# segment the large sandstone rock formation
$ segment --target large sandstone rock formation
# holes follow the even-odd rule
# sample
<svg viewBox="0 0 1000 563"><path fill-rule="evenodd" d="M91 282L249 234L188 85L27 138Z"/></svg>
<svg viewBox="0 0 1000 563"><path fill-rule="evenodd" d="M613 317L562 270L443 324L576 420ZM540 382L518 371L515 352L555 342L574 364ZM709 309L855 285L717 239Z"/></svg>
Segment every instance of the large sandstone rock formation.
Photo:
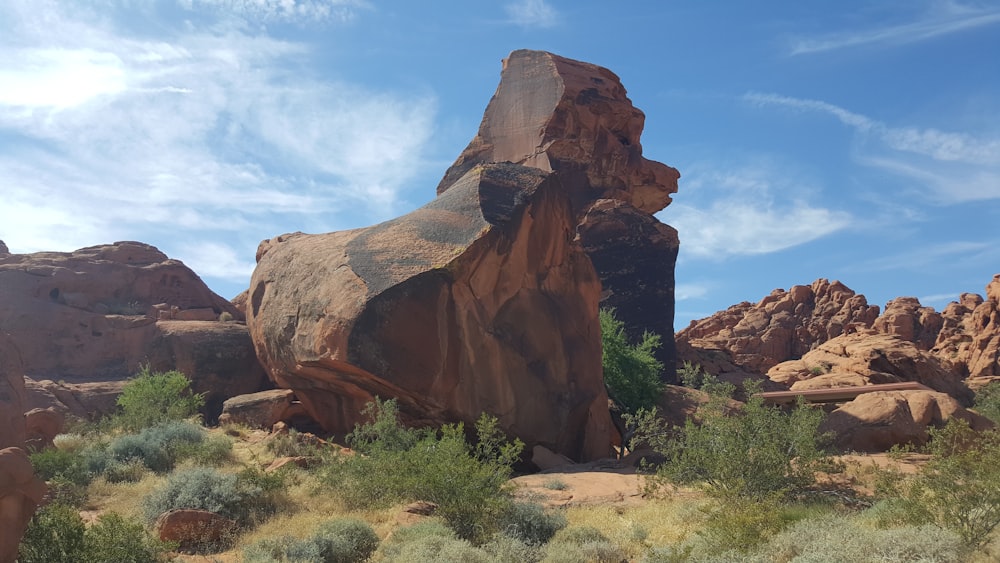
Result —
<svg viewBox="0 0 1000 563"><path fill-rule="evenodd" d="M216 320L223 311L238 319L243 316L232 304L210 291L197 275L177 260L172 260L152 246L135 242L121 242L81 249L71 253L45 252L30 254L0 253L0 325L9 332L23 359L24 374L37 381L59 381L64 390L73 387L80 396L87 396L87 387L96 385L98 394L135 373L141 364L149 364L155 370L179 369L193 378L197 392L209 392L209 404L217 410L228 396L260 390L267 379L257 360L246 327L238 323L223 323ZM172 319L213 319L212 322ZM64 402L62 411L74 410ZM55 406L59 404L37 404L33 406Z"/></svg>
<svg viewBox="0 0 1000 563"><path fill-rule="evenodd" d="M921 349L918 344L893 334L882 334L870 329L861 329L855 332L839 336L821 344L797 360L789 360L773 367L766 373L770 380L790 386L791 390L801 390L904 382L915 381L940 392L946 393L967 405L971 403L972 393L949 363Z"/></svg>
<svg viewBox="0 0 1000 563"><path fill-rule="evenodd" d="M967 421L974 430L980 431L993 427L993 423L984 417L965 409L953 398L944 392L915 391L879 391L863 394L833 411L823 422L820 428L820 432L833 432L835 443L841 450L869 452L885 451L896 445L910 444L923 445L929 438L929 428L940 427L953 417Z"/></svg>
<svg viewBox="0 0 1000 563"><path fill-rule="evenodd" d="M45 484L37 478L24 449L27 432L24 403L25 391L20 355L9 334L0 332L0 563L12 563L16 557L19 542L36 507L46 492Z"/></svg>
<svg viewBox="0 0 1000 563"><path fill-rule="evenodd" d="M789 290L777 289L756 304L744 302L692 323L677 334L678 348L688 352L681 359L702 363L702 359L694 350L718 350L737 366L750 373L764 373L779 362L800 358L813 347L856 327L870 327L878 316L879 307L868 305L867 300L838 281L820 279L807 286L794 286Z"/></svg>
<svg viewBox="0 0 1000 563"><path fill-rule="evenodd" d="M247 303L247 318L258 354L279 386L292 388L310 413L330 431L346 431L358 420L360 407L374 396L398 398L403 413L411 422L433 424L457 420L472 421L483 411L495 414L509 433L577 460L608 455L611 426L602 378L598 305L601 298L618 307L629 327L658 331L670 342L676 233L650 216L669 203L678 175L674 169L642 158L639 140L644 118L626 96L618 78L606 69L540 52L516 51L504 63L501 82L487 109L479 133L445 175L435 200L408 215L370 228L320 235L289 234L261 243ZM644 311L631 303L649 295L664 300Z"/></svg>

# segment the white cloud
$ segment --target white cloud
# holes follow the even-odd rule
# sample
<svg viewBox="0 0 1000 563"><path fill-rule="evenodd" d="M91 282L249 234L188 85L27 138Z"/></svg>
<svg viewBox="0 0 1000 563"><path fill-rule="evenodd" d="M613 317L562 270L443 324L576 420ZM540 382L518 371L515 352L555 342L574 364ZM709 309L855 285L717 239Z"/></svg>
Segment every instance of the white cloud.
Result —
<svg viewBox="0 0 1000 563"><path fill-rule="evenodd" d="M201 264L206 275L235 279L247 276L247 262L227 253L233 248L244 249L251 259L258 240L293 230L335 230L343 215L380 218L391 212L400 191L422 164L422 150L432 131L435 102L432 97L371 91L348 83L321 80L290 71L307 51L304 45L245 33L237 27L174 29L169 40L143 38L111 28L104 17L74 11L76 4L38 3L0 5L0 19L10 24L0 40L0 61L18 61L0 69L0 182L4 190L0 211L0 236L14 251L63 250L127 239L186 249L191 255L174 257ZM227 247L198 247L193 241L231 237ZM264 0L259 5L277 10L277 3ZM322 3L289 3L291 8ZM220 257L213 267L206 256Z"/></svg>
<svg viewBox="0 0 1000 563"><path fill-rule="evenodd" d="M537 27L546 28L555 26L558 21L558 14L555 9L545 2L545 0L519 0L505 5L505 9L511 22L522 27Z"/></svg>
<svg viewBox="0 0 1000 563"><path fill-rule="evenodd" d="M368 7L368 3L361 0L177 0L180 5L189 10L204 8L213 8L219 12L234 14L252 21L319 22L330 20L348 21L354 18L358 9Z"/></svg>
<svg viewBox="0 0 1000 563"><path fill-rule="evenodd" d="M680 194L660 216L663 221L677 228L681 241L681 253L702 258L721 259L736 255L757 255L775 252L810 242L840 230L850 224L851 218L847 213L816 206L803 199L813 191L811 187L790 177L786 171L779 172L762 165L743 166L725 171L725 167L714 165L709 167L693 166L685 174L686 182L683 192L697 200L695 204L686 204Z"/></svg>
<svg viewBox="0 0 1000 563"><path fill-rule="evenodd" d="M790 51L792 55L808 54L869 45L904 44L922 41L946 35L1000 23L1000 10L994 7L984 8L977 8L950 2L934 2L934 9L925 14L918 20L903 24L879 27L861 31L852 31L830 34L815 38L800 38L793 41Z"/></svg>
<svg viewBox="0 0 1000 563"><path fill-rule="evenodd" d="M980 264L994 262L1000 257L1000 248L995 241L951 241L942 243L925 245L890 256L881 256L853 264L848 270L867 272L892 271L897 270L919 272L925 272L930 268L940 268L944 263L955 269L960 263L973 264Z"/></svg>
<svg viewBox="0 0 1000 563"><path fill-rule="evenodd" d="M871 118L823 101L795 98L773 94L751 92L743 96L745 100L761 106L774 105L797 110L819 112L831 115L852 128L866 140L876 140L877 146L866 145L866 149L856 157L861 163L883 169L916 180L929 189L932 198L942 203L955 203L1000 198L1000 136L980 137L960 132L946 132L933 128L893 127Z"/></svg>
<svg viewBox="0 0 1000 563"><path fill-rule="evenodd" d="M708 287L704 285L688 283L690 284L677 284L675 287L675 301L682 301L701 298L708 294Z"/></svg>

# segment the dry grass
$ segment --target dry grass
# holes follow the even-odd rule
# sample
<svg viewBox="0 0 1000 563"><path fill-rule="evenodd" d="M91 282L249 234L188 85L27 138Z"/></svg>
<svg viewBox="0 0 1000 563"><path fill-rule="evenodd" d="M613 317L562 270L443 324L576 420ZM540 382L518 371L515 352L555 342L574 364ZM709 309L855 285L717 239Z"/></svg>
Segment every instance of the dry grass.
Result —
<svg viewBox="0 0 1000 563"><path fill-rule="evenodd" d="M626 553L631 560L639 560L649 547L672 545L679 543L700 528L705 516L699 509L706 503L706 499L687 495L683 497L650 500L644 503L625 506L607 506L595 505L572 507L565 510L569 526L590 526L599 530Z"/></svg>
<svg viewBox="0 0 1000 563"><path fill-rule="evenodd" d="M166 481L166 476L157 475L152 472L147 472L140 481L132 483L125 482L119 483L110 483L102 477L95 480L87 487L88 500L82 509L98 513L116 512L124 516L142 519L141 500Z"/></svg>

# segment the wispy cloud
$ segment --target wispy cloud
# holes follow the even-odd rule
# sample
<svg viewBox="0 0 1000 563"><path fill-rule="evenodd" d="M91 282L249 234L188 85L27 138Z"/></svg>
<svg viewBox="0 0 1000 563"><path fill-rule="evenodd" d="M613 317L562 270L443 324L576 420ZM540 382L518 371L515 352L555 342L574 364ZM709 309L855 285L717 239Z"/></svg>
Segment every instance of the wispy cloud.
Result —
<svg viewBox="0 0 1000 563"><path fill-rule="evenodd" d="M1000 248L995 241L952 241L936 244L930 244L888 256L882 256L855 263L847 269L852 271L873 272L901 270L905 271L924 272L929 268L940 268L942 264L949 264L953 266L959 263L980 264L994 262L1000 257Z"/></svg>
<svg viewBox="0 0 1000 563"><path fill-rule="evenodd" d="M662 219L682 232L681 252L695 257L717 259L738 255L756 255L772 253L816 240L846 227L852 219L848 213L815 205L805 199L814 189L789 177L787 171L781 172L759 164L726 168L722 166L703 167L695 166L686 170L685 190L696 202L688 205L680 195L662 214Z"/></svg>
<svg viewBox="0 0 1000 563"><path fill-rule="evenodd" d="M405 183L421 166L422 150L432 131L436 103L431 96L372 91L344 82L318 80L292 70L307 51L305 45L242 32L239 27L200 28L190 23L162 38L151 39L107 26L104 18L73 11L72 5L41 2L0 6L0 17L10 30L0 37L0 60L17 62L0 70L0 185L4 185L0 217L0 236L14 251L65 250L122 239L137 239L189 253L173 257L201 262L206 275L245 280L248 263L259 240L292 230L334 230L345 217L382 218L391 212ZM320 6L354 6L355 2L262 2L243 2L275 10ZM208 239L220 240L217 247L199 244Z"/></svg>
<svg viewBox="0 0 1000 563"><path fill-rule="evenodd" d="M177 0L179 5L189 10L211 8L223 13L234 14L252 21L317 22L332 20L348 21L354 18L358 10L369 7L368 3L362 0Z"/></svg>
<svg viewBox="0 0 1000 563"><path fill-rule="evenodd" d="M537 27L546 28L555 26L558 20L558 14L556 10L544 0L520 0L508 3L504 7L511 23L524 27Z"/></svg>
<svg viewBox="0 0 1000 563"><path fill-rule="evenodd" d="M809 111L829 114L853 129L867 141L875 141L875 146L866 145L866 150L857 156L859 162L914 179L931 190L932 197L942 203L955 203L1000 198L1000 136L985 137L959 132L946 132L934 128L904 127L893 127L869 117L823 101L790 97L766 93L751 92L744 95L746 101L761 106L773 105L800 111Z"/></svg>
<svg viewBox="0 0 1000 563"><path fill-rule="evenodd" d="M881 26L859 31L854 30L829 34L811 38L797 38L791 43L790 54L797 55L816 53L867 45L904 44L922 41L946 35L1000 23L1000 8L993 6L983 8L963 5L955 2L935 2L930 10L914 21L893 25Z"/></svg>
<svg viewBox="0 0 1000 563"><path fill-rule="evenodd" d="M709 289L706 285L689 283L687 284L676 284L675 289L675 301L683 301L700 298L706 296Z"/></svg>

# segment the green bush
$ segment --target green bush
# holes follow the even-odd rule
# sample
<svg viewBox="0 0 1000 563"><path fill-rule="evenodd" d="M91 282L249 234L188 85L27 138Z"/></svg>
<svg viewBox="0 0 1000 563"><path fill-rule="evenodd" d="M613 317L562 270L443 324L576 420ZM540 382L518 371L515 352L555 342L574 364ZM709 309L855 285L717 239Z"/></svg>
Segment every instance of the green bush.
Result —
<svg viewBox="0 0 1000 563"><path fill-rule="evenodd" d="M521 539L502 533L497 535L487 543L480 547L485 552L492 563L537 563L545 556L541 545L526 542Z"/></svg>
<svg viewBox="0 0 1000 563"><path fill-rule="evenodd" d="M19 546L18 559L19 563L70 563L83 560L86 554L85 535L85 526L76 509L64 505L50 504L38 510L31 520Z"/></svg>
<svg viewBox="0 0 1000 563"><path fill-rule="evenodd" d="M113 418L114 425L129 431L138 431L170 420L182 420L196 414L204 405L204 395L193 393L190 388L191 383L187 376L178 371L170 371L163 373L152 373L149 367L145 365L136 376L125 384L117 401L119 411Z"/></svg>
<svg viewBox="0 0 1000 563"><path fill-rule="evenodd" d="M243 554L245 563L295 562L338 563L358 563L367 560L378 547L379 539L369 524L355 518L343 518L323 523L313 535L304 539L287 536L259 541L245 548Z"/></svg>
<svg viewBox="0 0 1000 563"><path fill-rule="evenodd" d="M1000 425L1000 381L993 381L976 391L974 402L974 408L980 413Z"/></svg>
<svg viewBox="0 0 1000 563"><path fill-rule="evenodd" d="M365 410L371 421L357 427L348 437L348 443L362 455L341 458L327 467L325 480L350 508L389 505L396 502L423 500L438 504L437 513L464 539L486 541L500 526L512 503L508 482L513 464L523 447L519 441L508 443L498 428L496 419L484 415L477 423L478 444L474 449L466 441L462 424L444 426L440 430L404 428L399 422L396 403L392 400L371 402Z"/></svg>
<svg viewBox="0 0 1000 563"><path fill-rule="evenodd" d="M86 528L77 510L64 505L50 504L40 509L32 519L19 547L18 562L23 563L73 563L85 561L89 563L156 563L165 560L165 556L172 546L151 537L142 524L126 519L115 513L104 514L90 529Z"/></svg>
<svg viewBox="0 0 1000 563"><path fill-rule="evenodd" d="M155 563L166 560L166 554L173 546L152 537L141 523L125 518L114 512L102 515L96 523L86 531L87 555L86 561L93 563Z"/></svg>
<svg viewBox="0 0 1000 563"><path fill-rule="evenodd" d="M504 532L507 536L518 539L527 544L540 545L549 541L555 533L567 526L567 520L563 512L546 512L539 503L520 502L514 503L506 519Z"/></svg>
<svg viewBox="0 0 1000 563"><path fill-rule="evenodd" d="M761 544L784 528L785 524L782 518L780 498L775 495L769 498L726 497L719 505L708 509L708 518L704 527L698 533L709 547L708 552L715 554L729 551L746 552Z"/></svg>
<svg viewBox="0 0 1000 563"><path fill-rule="evenodd" d="M439 520L434 519L396 530L379 548L377 554L379 560L388 563L408 563L412 561L460 561L474 563L488 563L488 557L486 553L477 549L468 541L458 538L454 530Z"/></svg>
<svg viewBox="0 0 1000 563"><path fill-rule="evenodd" d="M143 511L147 521L151 522L164 512L175 509L198 509L213 512L235 521L244 526L256 523L273 512L275 508L274 496L266 493L261 487L238 475L226 474L210 468L195 467L171 474L164 485L142 500Z"/></svg>
<svg viewBox="0 0 1000 563"><path fill-rule="evenodd" d="M634 417L629 417L628 422L637 428L634 442L648 444L666 459L650 482L654 488L665 481L681 484L696 484L714 497L743 497L761 500L770 499L774 493L789 495L802 491L813 483L817 465L825 459L822 446L826 439L817 432L823 416L823 412L800 403L790 412L765 405L762 398L755 394L759 386L747 382L748 401L742 407L734 410L727 396L718 390L731 391L731 386L720 385L710 378L702 388L712 390L712 399L697 412L698 424L689 418L684 427L673 431L653 412L642 411Z"/></svg>
<svg viewBox="0 0 1000 563"><path fill-rule="evenodd" d="M564 528L555 534L545 548L545 557L541 560L545 563L577 563L582 561L598 563L618 563L627 559L626 555L623 550L595 528L586 526Z"/></svg>
<svg viewBox="0 0 1000 563"><path fill-rule="evenodd" d="M611 398L621 406L625 412L634 413L641 409L651 409L656 405L663 391L663 384L660 378L663 366L655 357L654 353L661 345L661 336L648 332L644 333L641 342L636 345L630 344L624 328L624 323L614 318L614 309L602 309L599 314L602 337L602 363L604 380Z"/></svg>
<svg viewBox="0 0 1000 563"><path fill-rule="evenodd" d="M959 535L967 546L980 550L990 542L993 531L1000 525L1000 432L992 431L977 433L970 429L966 421L952 418L943 429L932 429L928 449L934 456L913 479L901 483L897 491L907 511L918 521L932 522Z"/></svg>

